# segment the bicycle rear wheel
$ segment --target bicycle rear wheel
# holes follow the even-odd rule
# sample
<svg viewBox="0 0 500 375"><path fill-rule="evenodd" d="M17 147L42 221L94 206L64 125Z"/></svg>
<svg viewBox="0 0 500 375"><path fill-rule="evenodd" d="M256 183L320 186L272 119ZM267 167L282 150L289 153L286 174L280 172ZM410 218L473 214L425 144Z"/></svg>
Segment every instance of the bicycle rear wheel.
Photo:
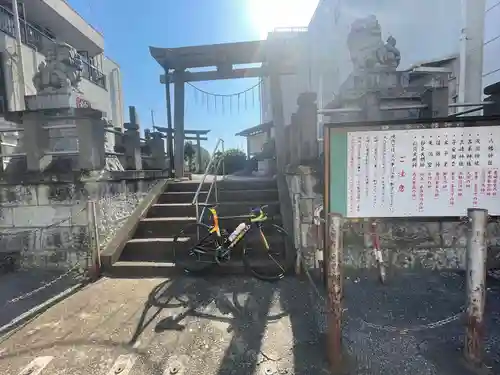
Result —
<svg viewBox="0 0 500 375"><path fill-rule="evenodd" d="M217 244L217 235L214 233L210 233L210 227L204 224L198 223L192 223L184 227L181 231L174 239L173 244L174 258L177 266L182 267L186 273L200 273L208 270L216 264L214 255Z"/></svg>
<svg viewBox="0 0 500 375"><path fill-rule="evenodd" d="M293 262L293 257L289 250L294 248L286 231L280 226L273 224L264 223L259 230L256 226L244 237L243 262L247 270L256 278L267 281L276 281L282 279L289 270Z"/></svg>

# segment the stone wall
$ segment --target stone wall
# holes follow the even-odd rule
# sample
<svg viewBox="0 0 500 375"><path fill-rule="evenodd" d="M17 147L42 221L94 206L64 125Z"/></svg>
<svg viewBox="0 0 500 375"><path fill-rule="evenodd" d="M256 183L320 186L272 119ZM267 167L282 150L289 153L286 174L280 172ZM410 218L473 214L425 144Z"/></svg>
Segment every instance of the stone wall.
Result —
<svg viewBox="0 0 500 375"><path fill-rule="evenodd" d="M453 222L445 221L424 222L412 220L395 222L388 219L379 221L378 229L385 260L391 268L465 269L465 248L467 240L468 225L466 220ZM296 247L302 249L304 260L309 269L317 269L322 258L323 239L321 223L315 223L314 212L322 209L323 203L323 187L321 166L301 166L288 170L287 179L292 201L298 195L300 199L298 204L294 204L295 229L297 232L295 238ZM347 221L344 226L344 266L354 268L370 268L375 266L375 261L371 248L370 237L368 233L369 221ZM488 268L500 268L500 225L498 221L491 221L487 226L488 242Z"/></svg>
<svg viewBox="0 0 500 375"><path fill-rule="evenodd" d="M76 264L88 269L91 257L87 204L89 200L95 201L99 244L103 248L123 222L129 216L140 201L161 178L161 173L128 171L86 176L75 174L60 176L24 176L24 180L0 180L0 260L9 257L9 261L16 260L21 267L68 268Z"/></svg>

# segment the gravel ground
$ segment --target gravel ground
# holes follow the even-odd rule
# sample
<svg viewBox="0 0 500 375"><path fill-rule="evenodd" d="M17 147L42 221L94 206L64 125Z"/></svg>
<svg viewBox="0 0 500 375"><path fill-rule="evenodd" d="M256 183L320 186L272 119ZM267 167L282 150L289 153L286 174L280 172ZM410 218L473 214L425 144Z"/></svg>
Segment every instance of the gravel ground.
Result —
<svg viewBox="0 0 500 375"><path fill-rule="evenodd" d="M465 292L464 275L454 272L429 272L421 270L413 272L400 270L391 277L388 285L382 286L377 282L376 273L369 271L359 271L346 273L344 288L344 305L345 309L343 333L350 373L360 375L396 374L423 375L458 375L471 373L462 359L464 327L463 315L458 315L464 308ZM491 374L500 374L500 282L490 279L487 284L485 356L485 363ZM317 322L324 333L324 312L317 315ZM316 311L324 311L322 300L315 295L314 301L317 305Z"/></svg>

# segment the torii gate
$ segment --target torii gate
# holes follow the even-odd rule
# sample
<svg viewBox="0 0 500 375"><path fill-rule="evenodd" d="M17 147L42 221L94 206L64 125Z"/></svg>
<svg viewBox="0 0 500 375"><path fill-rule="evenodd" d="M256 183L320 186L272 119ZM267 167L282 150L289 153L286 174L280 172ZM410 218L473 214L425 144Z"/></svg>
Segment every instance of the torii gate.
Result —
<svg viewBox="0 0 500 375"><path fill-rule="evenodd" d="M167 106L167 113L170 117L170 83L174 83L174 117L175 145L174 149L175 177L182 178L184 171L183 155L184 149L184 116L185 82L191 82L240 78L269 76L277 154L277 165L279 172L284 170L285 148L284 119L282 97L279 76L285 74L295 74L301 51L303 51L301 38L272 38L267 40L174 48L162 48L150 47L151 56L163 67L165 73L159 81L166 86ZM262 67L238 69L233 65L262 63ZM213 71L193 72L188 69L215 67ZM167 143L167 147L171 148L171 137ZM171 132L166 132L169 137Z"/></svg>
<svg viewBox="0 0 500 375"><path fill-rule="evenodd" d="M183 135L184 133L184 140L196 140L197 150L198 150L197 155L197 162L199 170L198 172L203 172L201 169L201 141L206 141L209 139L206 137L202 137L207 135L211 130L184 130ZM159 131L168 134L166 135L172 134L173 131L171 129L163 127L154 126L155 129ZM167 154L170 159L170 155L168 152ZM167 139L171 138L171 135L169 138L167 135ZM168 145L167 147L169 148L172 146Z"/></svg>

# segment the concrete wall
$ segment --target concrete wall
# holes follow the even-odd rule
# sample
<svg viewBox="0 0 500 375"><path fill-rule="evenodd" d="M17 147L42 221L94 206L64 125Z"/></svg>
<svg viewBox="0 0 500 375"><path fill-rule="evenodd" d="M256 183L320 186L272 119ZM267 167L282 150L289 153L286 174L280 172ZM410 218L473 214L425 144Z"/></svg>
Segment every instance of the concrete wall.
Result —
<svg viewBox="0 0 500 375"><path fill-rule="evenodd" d="M134 172L117 173L101 178L92 178L82 179L77 174L53 178L48 176L41 178L39 182L18 183L13 181L0 181L0 260L2 255L13 254L23 267L60 268L67 268L71 265L78 263L83 267L88 267L90 258L90 243L87 201L92 200L96 201L96 213L100 247L104 248L114 235L116 231L130 215L141 200L159 180L154 173L142 173L140 177Z"/></svg>
<svg viewBox="0 0 500 375"><path fill-rule="evenodd" d="M124 119L124 111L122 87L122 77L120 67L119 65L108 57L104 57L102 61L102 72L106 75L107 89L109 98L108 102L107 119L111 121L114 127L123 127Z"/></svg>
<svg viewBox="0 0 500 375"><path fill-rule="evenodd" d="M484 39L483 75L483 88L489 85L500 81L500 21L500 0L486 0L486 6Z"/></svg>

